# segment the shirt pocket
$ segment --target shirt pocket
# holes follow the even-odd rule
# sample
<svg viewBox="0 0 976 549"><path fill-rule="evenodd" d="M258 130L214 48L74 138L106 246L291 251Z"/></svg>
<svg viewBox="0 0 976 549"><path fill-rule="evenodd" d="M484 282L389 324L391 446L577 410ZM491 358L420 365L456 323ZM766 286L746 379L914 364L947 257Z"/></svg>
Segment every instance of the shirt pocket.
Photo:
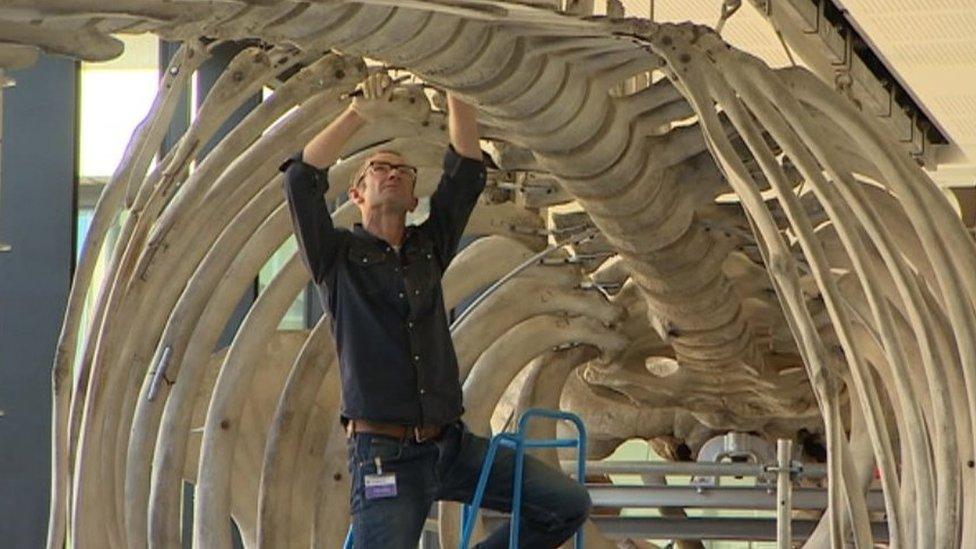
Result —
<svg viewBox="0 0 976 549"><path fill-rule="evenodd" d="M405 251L407 262L407 275L405 279L406 290L410 295L411 301L419 311L430 307L435 288L440 282L441 274L434 256L432 243L428 241L423 241Z"/></svg>
<svg viewBox="0 0 976 549"><path fill-rule="evenodd" d="M377 297L388 299L392 289L392 282L388 264L389 259L383 251L364 242L354 242L349 247L347 253L348 264L356 279L356 285L368 294Z"/></svg>

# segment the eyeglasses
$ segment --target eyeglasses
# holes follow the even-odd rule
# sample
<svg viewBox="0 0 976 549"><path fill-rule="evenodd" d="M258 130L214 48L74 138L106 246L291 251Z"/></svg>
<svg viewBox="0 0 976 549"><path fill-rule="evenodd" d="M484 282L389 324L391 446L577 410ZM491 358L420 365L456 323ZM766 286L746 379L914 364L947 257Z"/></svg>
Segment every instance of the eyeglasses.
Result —
<svg viewBox="0 0 976 549"><path fill-rule="evenodd" d="M401 175L412 179L416 178L417 172L417 168L413 166L405 164L392 164L387 162L377 161L371 161L367 167L367 172L373 174L384 176L394 170L398 171Z"/></svg>

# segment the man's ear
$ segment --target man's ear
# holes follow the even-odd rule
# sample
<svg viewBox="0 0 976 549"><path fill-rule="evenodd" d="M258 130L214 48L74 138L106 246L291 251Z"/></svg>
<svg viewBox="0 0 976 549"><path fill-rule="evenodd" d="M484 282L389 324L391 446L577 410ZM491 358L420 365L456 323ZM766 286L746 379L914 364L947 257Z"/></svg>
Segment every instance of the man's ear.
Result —
<svg viewBox="0 0 976 549"><path fill-rule="evenodd" d="M349 188L347 192L349 199L353 201L357 205L362 203L364 199L361 192L359 188L355 186Z"/></svg>
<svg viewBox="0 0 976 549"><path fill-rule="evenodd" d="M419 203L419 199L415 197L413 197L412 202L412 204L408 209L409 212L414 212L417 207Z"/></svg>

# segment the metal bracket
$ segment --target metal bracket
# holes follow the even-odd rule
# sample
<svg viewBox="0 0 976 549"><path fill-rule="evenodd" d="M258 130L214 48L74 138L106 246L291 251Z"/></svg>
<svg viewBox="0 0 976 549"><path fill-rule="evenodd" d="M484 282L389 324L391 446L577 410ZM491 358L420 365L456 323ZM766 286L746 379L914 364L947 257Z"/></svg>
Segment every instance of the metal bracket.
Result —
<svg viewBox="0 0 976 549"><path fill-rule="evenodd" d="M698 462L719 462L726 458L745 458L756 464L775 462L775 452L765 440L751 434L736 432L731 432L715 437L708 440L699 451ZM718 486L719 482L717 476L696 476L691 479L691 484L700 490L705 488ZM759 481L766 483L770 482L768 478L759 477Z"/></svg>
<svg viewBox="0 0 976 549"><path fill-rule="evenodd" d="M164 382L168 385L173 385L173 381L167 378L165 374L170 360L172 347L168 345L164 349L161 357L156 367L149 373L152 377L147 396L147 401L152 402L158 394L160 387L160 383Z"/></svg>
<svg viewBox="0 0 976 549"><path fill-rule="evenodd" d="M562 351L586 345L586 343L578 342L568 342L562 343L557 345L552 348L552 351Z"/></svg>
<svg viewBox="0 0 976 549"><path fill-rule="evenodd" d="M550 194L556 191L556 187L549 185L535 185L524 183L518 183L501 180L494 183L500 189L509 190L527 194Z"/></svg>
<svg viewBox="0 0 976 549"><path fill-rule="evenodd" d="M580 283L579 288L585 290L615 291L620 289L624 285L621 283L601 283L590 281L584 281Z"/></svg>
<svg viewBox="0 0 976 549"><path fill-rule="evenodd" d="M570 227L549 229L533 227L526 227L509 223L508 228L511 232L518 234L524 234L536 236L548 236L552 235L556 236L583 231L593 228L591 224L585 224L575 225Z"/></svg>
<svg viewBox="0 0 976 549"><path fill-rule="evenodd" d="M549 266L554 265L577 264L592 260L605 259L614 255L617 252L597 252L599 253L583 254L577 254L565 258L553 259L544 259L540 261L541 264Z"/></svg>
<svg viewBox="0 0 976 549"><path fill-rule="evenodd" d="M611 299L615 293L621 289L623 285L622 283L599 283L591 281L584 281L579 284L578 288L585 291L597 291L607 299Z"/></svg>
<svg viewBox="0 0 976 549"><path fill-rule="evenodd" d="M793 460L785 469L790 475L791 480L804 475L804 467L801 462ZM775 463L765 464L763 468L764 472L773 475L777 475L780 471L780 467Z"/></svg>
<svg viewBox="0 0 976 549"><path fill-rule="evenodd" d="M720 35L727 20L741 8L742 0L724 0L721 9L720 17L715 26L715 32Z"/></svg>

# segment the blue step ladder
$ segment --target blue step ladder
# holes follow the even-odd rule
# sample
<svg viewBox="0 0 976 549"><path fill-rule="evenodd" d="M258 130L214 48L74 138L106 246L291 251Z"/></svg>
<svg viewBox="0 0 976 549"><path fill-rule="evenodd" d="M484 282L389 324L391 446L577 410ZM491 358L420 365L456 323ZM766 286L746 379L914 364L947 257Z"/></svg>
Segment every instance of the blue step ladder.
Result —
<svg viewBox="0 0 976 549"><path fill-rule="evenodd" d="M515 464L511 519L510 522L509 549L518 549L518 543L521 514L521 504L525 450L531 448L577 448L577 481L585 485L586 449L586 431L582 420L573 413L536 408L532 408L525 411L519 419L517 431L513 433L500 433L492 437L489 447L484 460L474 496L470 504L464 505L462 528L459 549L467 549L497 450L500 445L515 449ZM556 439L525 439L527 423L534 417L569 420L576 426L577 434L576 438ZM583 549L583 527L575 534L575 549Z"/></svg>
<svg viewBox="0 0 976 549"><path fill-rule="evenodd" d="M519 419L517 431L510 433L500 433L492 437L488 450L484 459L475 493L471 502L464 505L461 536L458 549L468 549L471 537L490 474L491 468L499 447L506 446L515 450L515 463L512 508L510 524L509 549L518 549L521 513L521 504L525 450L531 448L577 448L577 481L585 485L586 449L586 431L583 422L577 415L567 412L536 408L532 408L525 411ZM576 438L534 439L525 439L527 423L534 417L569 420L576 426L577 434ZM575 536L575 549L583 549L584 536L582 526ZM351 524L342 548L353 549L353 532Z"/></svg>

